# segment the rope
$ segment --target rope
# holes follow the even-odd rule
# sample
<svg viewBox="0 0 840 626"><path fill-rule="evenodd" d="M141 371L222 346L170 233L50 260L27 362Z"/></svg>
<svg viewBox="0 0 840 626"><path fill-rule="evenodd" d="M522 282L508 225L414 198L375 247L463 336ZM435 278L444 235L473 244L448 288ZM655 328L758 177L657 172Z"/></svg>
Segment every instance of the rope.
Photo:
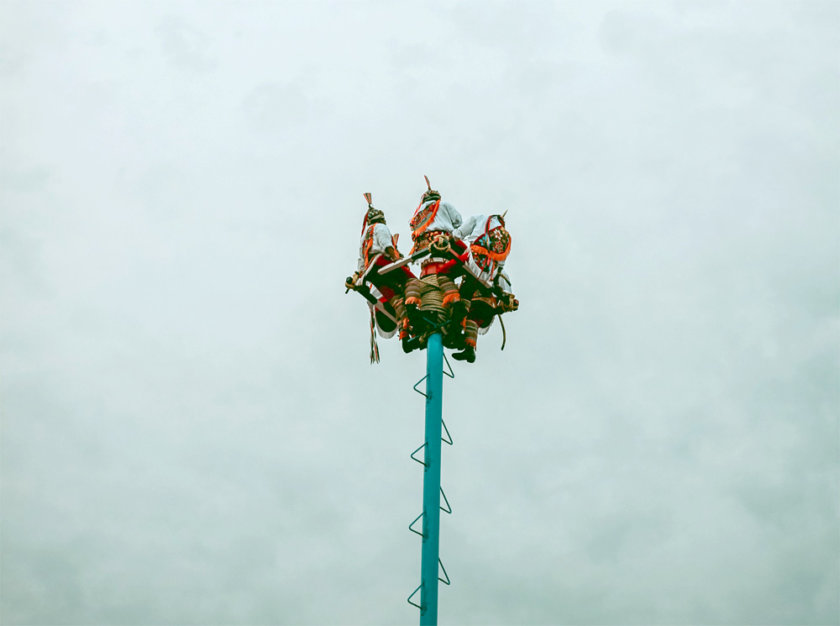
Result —
<svg viewBox="0 0 840 626"><path fill-rule="evenodd" d="M506 331L501 313L498 316L502 331L503 335L503 339L501 347L502 352L503 351L506 343Z"/></svg>
<svg viewBox="0 0 840 626"><path fill-rule="evenodd" d="M423 284L421 294L421 303L418 308L422 311L431 311L441 313L445 310L443 303L443 294L439 285L438 278L434 273L421 278Z"/></svg>

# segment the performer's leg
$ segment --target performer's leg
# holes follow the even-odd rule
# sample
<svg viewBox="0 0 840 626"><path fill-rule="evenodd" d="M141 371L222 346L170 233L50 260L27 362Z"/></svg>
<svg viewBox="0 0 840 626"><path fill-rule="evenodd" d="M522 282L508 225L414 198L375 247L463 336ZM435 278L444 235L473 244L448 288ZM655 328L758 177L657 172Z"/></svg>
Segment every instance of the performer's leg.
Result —
<svg viewBox="0 0 840 626"><path fill-rule="evenodd" d="M470 363L475 362L475 354L478 332L478 325L473 319L466 319L464 324L465 336L465 348L461 352L453 353L452 357L458 360L465 360Z"/></svg>
<svg viewBox="0 0 840 626"><path fill-rule="evenodd" d="M398 325L400 329L400 339L404 339L404 335L407 336L407 323L406 310L403 297L395 295L390 301L391 306L394 309L395 315L398 321Z"/></svg>
<svg viewBox="0 0 840 626"><path fill-rule="evenodd" d="M405 299L404 303L409 312L416 309L421 303L421 295L424 284L419 279L412 277L413 278L408 278L405 284Z"/></svg>
<svg viewBox="0 0 840 626"><path fill-rule="evenodd" d="M479 287L479 283L474 278L468 274L465 274L460 287L459 291L462 299L471 300Z"/></svg>
<svg viewBox="0 0 840 626"><path fill-rule="evenodd" d="M438 283L443 295L443 305L446 307L461 299L458 289L453 279L447 275L443 274L437 274Z"/></svg>
<svg viewBox="0 0 840 626"><path fill-rule="evenodd" d="M410 277L405 284L404 297L399 304L399 310L395 307L399 317L399 337L402 345L403 351L407 353L420 347L416 338L412 338L412 324L417 324L418 314L418 307L421 302L422 290L424 286L422 282L418 278Z"/></svg>
<svg viewBox="0 0 840 626"><path fill-rule="evenodd" d="M439 284L443 293L443 303L448 312L452 325L456 327L460 326L470 310L470 300L462 297L458 287L452 277L442 274L438 274Z"/></svg>

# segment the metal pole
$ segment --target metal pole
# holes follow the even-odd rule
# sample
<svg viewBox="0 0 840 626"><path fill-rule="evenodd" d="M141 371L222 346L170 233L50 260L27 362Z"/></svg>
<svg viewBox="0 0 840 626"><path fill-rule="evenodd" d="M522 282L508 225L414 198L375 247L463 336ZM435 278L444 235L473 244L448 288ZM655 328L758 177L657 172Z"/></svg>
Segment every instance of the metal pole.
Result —
<svg viewBox="0 0 840 626"><path fill-rule="evenodd" d="M425 425L425 466L423 488L423 533L421 575L421 603L420 626L436 626L438 610L439 546L441 471L442 402L443 351L441 334L435 333L430 336L427 343L427 363Z"/></svg>

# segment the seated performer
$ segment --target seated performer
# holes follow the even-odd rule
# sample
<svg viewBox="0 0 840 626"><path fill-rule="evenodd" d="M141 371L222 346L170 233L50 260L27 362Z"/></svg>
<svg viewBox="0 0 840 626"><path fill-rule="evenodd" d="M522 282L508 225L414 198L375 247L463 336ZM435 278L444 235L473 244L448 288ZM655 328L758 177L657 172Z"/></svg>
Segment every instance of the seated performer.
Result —
<svg viewBox="0 0 840 626"><path fill-rule="evenodd" d="M379 274L378 270L403 257L397 249L397 237L392 235L386 224L384 213L372 206L372 197L370 193L364 193L369 208L362 224L358 269L346 282L346 288L360 290L369 301L371 312L371 361L378 361L378 349L373 332L374 322L383 337L392 337L399 325L401 339L407 338L407 325L405 321L404 292L407 281L415 278L410 269L405 265L385 274ZM378 301L387 306L379 307L374 304L377 300L370 293L364 282L370 283L381 295Z"/></svg>
<svg viewBox="0 0 840 626"><path fill-rule="evenodd" d="M440 192L432 189L428 177L424 177L428 186L421 198L421 202L410 221L413 243L412 254L431 247L431 255L421 263L421 276L419 280L410 280L406 285L405 296L405 304L410 319L416 319L418 308L432 311L436 310L454 319L459 324L465 312L463 307L459 305L460 295L454 280L458 274L459 268L456 260L441 253L448 248L463 262L468 258L469 252L465 243L453 235L453 231L461 225L462 217L452 204L442 200Z"/></svg>
<svg viewBox="0 0 840 626"><path fill-rule="evenodd" d="M505 227L504 214L487 216L482 215L471 217L455 232L456 236L465 238L470 244L470 255L460 290L461 299L467 304L468 312L464 325L464 347L462 351L453 354L453 359L474 362L478 334L487 332L495 316L504 312L516 310L519 304L511 292L509 277L502 271L511 247L511 237Z"/></svg>

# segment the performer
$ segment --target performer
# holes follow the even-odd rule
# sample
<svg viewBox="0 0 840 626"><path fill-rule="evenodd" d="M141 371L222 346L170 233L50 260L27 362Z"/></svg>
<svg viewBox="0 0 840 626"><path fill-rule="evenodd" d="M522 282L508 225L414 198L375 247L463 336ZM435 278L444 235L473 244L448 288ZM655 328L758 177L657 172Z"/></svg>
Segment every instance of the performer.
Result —
<svg viewBox="0 0 840 626"><path fill-rule="evenodd" d="M462 237L470 243L470 257L467 262L468 268L461 283L460 294L463 301L468 304L468 313L464 325L464 347L462 351L453 354L453 359L474 362L478 334L487 333L496 315L508 311L517 310L519 303L511 292L510 278L502 271L511 247L511 238L505 226L504 216L506 212L500 215L480 215L469 218L460 228L455 231L455 236Z"/></svg>
<svg viewBox="0 0 840 626"><path fill-rule="evenodd" d="M393 236L386 224L384 212L372 206L372 194L364 193L368 209L362 224L358 269L346 282L347 289L365 290L364 282L368 282L375 287L381 295L380 302L386 305L380 312L374 303L377 299L368 297L371 314L371 361L378 361L378 349L373 331L374 322L383 337L392 337L399 325L401 339L408 339L408 326L405 313L404 296L406 282L416 278L406 264L386 274L379 274L378 270L403 257L397 247L398 236ZM390 320L389 308L393 313L394 321Z"/></svg>
<svg viewBox="0 0 840 626"><path fill-rule="evenodd" d="M417 309L423 305L430 309L440 309L459 323L465 313L464 308L458 304L461 298L454 280L458 274L457 261L443 254L443 250L450 249L464 262L468 257L469 251L465 243L452 234L462 223L462 216L450 202L442 201L440 192L432 189L428 177L424 176L428 189L422 194L421 201L410 221L413 243L412 254L431 247L431 255L422 262L420 280L407 281L405 295L405 304L410 318L416 318ZM437 294L443 294L438 303Z"/></svg>

